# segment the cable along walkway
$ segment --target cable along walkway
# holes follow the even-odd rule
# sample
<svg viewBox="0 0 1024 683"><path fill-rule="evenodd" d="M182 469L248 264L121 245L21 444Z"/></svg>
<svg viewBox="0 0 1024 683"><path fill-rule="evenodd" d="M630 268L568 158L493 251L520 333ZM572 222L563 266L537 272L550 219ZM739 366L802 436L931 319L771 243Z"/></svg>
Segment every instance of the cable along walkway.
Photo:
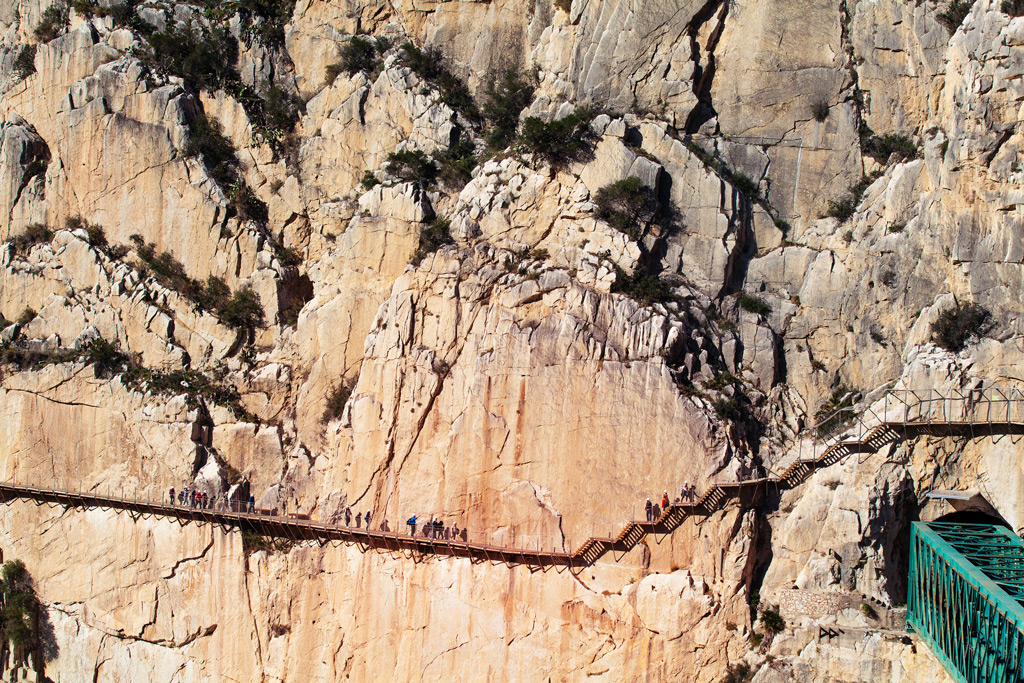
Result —
<svg viewBox="0 0 1024 683"><path fill-rule="evenodd" d="M796 488L816 471L836 463L853 453L874 453L890 443L923 435L980 437L998 434L1024 434L1024 389L989 388L969 391L893 390L873 405L881 408L881 415L869 408L858 412L851 408L842 408L812 428L822 437L816 446L825 448L816 456L796 459L780 476L712 485L692 501L670 503L655 521L631 521L615 536L590 538L573 552L500 546L457 540L446 540L330 524L291 515L287 516L175 506L165 502L43 487L19 482L0 482L0 503L21 499L70 508L100 508L126 512L135 517L150 515L174 518L183 523L193 522L214 524L228 530L248 530L266 537L326 543L336 540L382 551L468 558L475 562L498 562L540 568L587 568L609 552L625 554L637 546L648 534L669 535L691 516L707 517L721 510L734 499L747 504L770 487L782 490Z"/></svg>

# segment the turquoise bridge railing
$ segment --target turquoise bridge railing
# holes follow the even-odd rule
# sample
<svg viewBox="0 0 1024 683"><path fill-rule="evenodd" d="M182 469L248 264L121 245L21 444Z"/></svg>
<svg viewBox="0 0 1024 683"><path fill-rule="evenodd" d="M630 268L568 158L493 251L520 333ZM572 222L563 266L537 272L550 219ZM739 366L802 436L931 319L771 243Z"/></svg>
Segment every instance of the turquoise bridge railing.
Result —
<svg viewBox="0 0 1024 683"><path fill-rule="evenodd" d="M1024 683L1024 541L1007 529L994 524L919 523L912 524L907 622L921 637L955 680L965 683Z"/></svg>

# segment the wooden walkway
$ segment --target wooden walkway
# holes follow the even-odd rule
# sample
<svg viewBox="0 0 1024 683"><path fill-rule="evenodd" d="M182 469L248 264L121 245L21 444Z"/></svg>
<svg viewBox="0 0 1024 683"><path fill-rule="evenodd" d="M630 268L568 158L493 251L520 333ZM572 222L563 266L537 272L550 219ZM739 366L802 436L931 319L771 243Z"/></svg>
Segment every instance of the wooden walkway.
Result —
<svg viewBox="0 0 1024 683"><path fill-rule="evenodd" d="M413 557L429 555L464 557L476 562L497 562L543 569L554 567L580 568L592 565L609 552L624 554L636 547L646 536L671 534L690 516L706 517L721 510L735 498L742 504L754 504L768 489L783 490L798 486L817 470L832 465L853 453L872 453L891 443L924 435L949 436L987 436L991 434L1024 434L1024 422L990 422L982 427L972 422L931 420L919 422L887 422L879 424L857 438L839 437L816 458L797 460L780 476L712 486L692 502L674 503L667 506L655 521L630 521L616 537L589 539L572 553L497 546L457 540L442 540L399 533L340 526L292 516L280 516L221 510L205 510L153 501L47 488L11 482L0 482L0 504L20 499L72 508L98 508L126 512L135 517L151 515L177 519L182 523L196 522L253 532L265 537L326 543L336 540L386 552L403 553Z"/></svg>

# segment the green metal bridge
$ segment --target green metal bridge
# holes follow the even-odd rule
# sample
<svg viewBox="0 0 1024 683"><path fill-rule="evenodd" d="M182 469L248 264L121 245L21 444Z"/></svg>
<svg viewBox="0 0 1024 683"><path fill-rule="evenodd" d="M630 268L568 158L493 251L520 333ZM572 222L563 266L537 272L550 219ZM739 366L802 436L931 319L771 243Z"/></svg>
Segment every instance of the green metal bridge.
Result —
<svg viewBox="0 0 1024 683"><path fill-rule="evenodd" d="M923 523L912 524L911 538L907 622L921 637L955 680L965 683L1024 683L1024 541L1009 530L998 525L935 522Z"/></svg>

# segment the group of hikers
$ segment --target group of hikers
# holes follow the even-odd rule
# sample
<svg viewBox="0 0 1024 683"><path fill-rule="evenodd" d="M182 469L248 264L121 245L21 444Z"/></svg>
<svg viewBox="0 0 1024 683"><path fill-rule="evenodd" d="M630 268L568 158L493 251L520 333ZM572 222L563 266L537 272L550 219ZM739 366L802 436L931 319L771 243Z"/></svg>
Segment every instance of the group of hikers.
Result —
<svg viewBox="0 0 1024 683"><path fill-rule="evenodd" d="M645 508L646 522L652 522L657 521L662 513L667 509L671 502L667 490L665 490L662 497L660 506L652 502L649 497L646 501ZM696 493L696 487L687 481L680 488L680 494L674 503L679 504L693 504Z"/></svg>
<svg viewBox="0 0 1024 683"><path fill-rule="evenodd" d="M465 541L467 538L467 533L465 529L460 530L457 523L453 523L450 527L445 525L443 521L435 517L421 525L421 531L422 537L439 540L461 540ZM415 537L419 518L415 514L408 519L406 523L410 530L410 535Z"/></svg>
<svg viewBox="0 0 1024 683"><path fill-rule="evenodd" d="M169 492L170 504L204 510L215 508L225 510L231 509L231 502L226 492L221 503L218 507L214 498L206 491L198 491L195 487L190 489L187 485L176 493L175 487L170 487ZM255 509L255 497L249 494L246 506L246 512L253 513Z"/></svg>
<svg viewBox="0 0 1024 683"><path fill-rule="evenodd" d="M364 513L358 512L355 516L355 527L360 529L365 520L365 528L370 531L371 511L368 510ZM345 526L352 526L352 512L350 507L346 506L344 513Z"/></svg>
<svg viewBox="0 0 1024 683"><path fill-rule="evenodd" d="M198 509L214 509L216 503L209 493L185 486L176 494L175 488L171 487L169 491L170 504L185 506ZM456 522L449 526L435 516L421 525L420 529L422 537L439 540L466 540L466 529L460 530ZM666 489L662 497L660 506L649 498L645 502L645 514L647 522L656 522L671 503ZM675 500L676 504L693 504L697 488L686 481L680 488L679 497ZM355 529L364 527L370 531L371 511L355 513ZM419 517L413 514L406 522L412 536L416 536ZM351 527L353 518L351 507L346 506L343 513L345 526ZM249 513L255 512L255 498L249 494L245 511ZM231 509L231 501L226 493L219 509ZM387 531L386 522L382 522L381 529Z"/></svg>

